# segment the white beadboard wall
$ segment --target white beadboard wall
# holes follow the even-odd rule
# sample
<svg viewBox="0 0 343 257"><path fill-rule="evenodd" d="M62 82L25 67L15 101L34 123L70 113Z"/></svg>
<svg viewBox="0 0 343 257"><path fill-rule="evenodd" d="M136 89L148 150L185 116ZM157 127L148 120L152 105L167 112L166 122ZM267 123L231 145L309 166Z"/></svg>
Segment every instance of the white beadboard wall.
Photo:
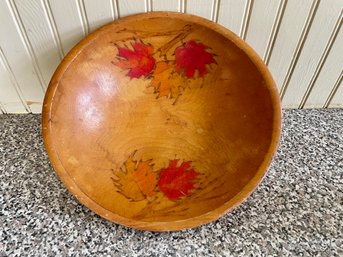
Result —
<svg viewBox="0 0 343 257"><path fill-rule="evenodd" d="M343 33L342 29L343 11L343 0L0 0L0 110L4 113L40 113L45 90L54 71L65 54L81 39L104 24L118 18L137 13L155 11L172 11L194 14L211 20L229 28L252 46L269 67L277 84L284 108L343 108Z"/></svg>

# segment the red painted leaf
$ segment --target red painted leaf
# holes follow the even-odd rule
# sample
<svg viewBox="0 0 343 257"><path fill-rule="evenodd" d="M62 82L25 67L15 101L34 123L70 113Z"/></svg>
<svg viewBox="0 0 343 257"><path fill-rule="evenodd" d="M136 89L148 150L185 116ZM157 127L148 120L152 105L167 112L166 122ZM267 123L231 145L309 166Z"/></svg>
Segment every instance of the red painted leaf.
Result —
<svg viewBox="0 0 343 257"><path fill-rule="evenodd" d="M118 47L119 57L121 57L119 61L114 64L124 70L129 69L128 75L132 78L138 78L142 76L146 77L149 76L155 65L155 60L153 56L152 57L153 48L151 45L147 45L143 43L139 42L135 42L132 44L133 50L127 49L129 48L124 48Z"/></svg>
<svg viewBox="0 0 343 257"><path fill-rule="evenodd" d="M177 164L178 160L171 160L168 167L161 170L158 184L159 190L165 194L170 200L174 201L178 199L183 196L187 196L191 193L189 191L194 188L194 181L198 174L190 165L192 161L184 162L177 168Z"/></svg>
<svg viewBox="0 0 343 257"><path fill-rule="evenodd" d="M212 54L206 51L208 47L201 43L198 43L192 40L187 42L183 46L179 47L175 50L176 65L176 69L179 73L183 72L188 78L193 78L196 70L198 70L199 77L203 77L207 72L206 64L216 63Z"/></svg>

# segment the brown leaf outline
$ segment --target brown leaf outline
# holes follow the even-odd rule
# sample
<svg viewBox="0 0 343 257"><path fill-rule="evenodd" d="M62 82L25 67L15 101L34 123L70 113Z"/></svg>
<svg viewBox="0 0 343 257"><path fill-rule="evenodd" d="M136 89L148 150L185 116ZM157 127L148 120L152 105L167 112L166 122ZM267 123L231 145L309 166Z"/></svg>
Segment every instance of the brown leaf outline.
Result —
<svg viewBox="0 0 343 257"><path fill-rule="evenodd" d="M125 162L122 167L114 172L115 177L112 179L119 192L127 198L135 201L139 201L154 196L157 182L157 173L153 169L153 165L151 160L141 161L143 160L135 161L132 154Z"/></svg>
<svg viewBox="0 0 343 257"><path fill-rule="evenodd" d="M182 92L187 85L187 81L185 78L175 71L175 61L161 61L156 64L156 67L152 74L152 80L150 86L154 88L154 93L158 94L157 98L165 96L169 98L176 98L183 93Z"/></svg>

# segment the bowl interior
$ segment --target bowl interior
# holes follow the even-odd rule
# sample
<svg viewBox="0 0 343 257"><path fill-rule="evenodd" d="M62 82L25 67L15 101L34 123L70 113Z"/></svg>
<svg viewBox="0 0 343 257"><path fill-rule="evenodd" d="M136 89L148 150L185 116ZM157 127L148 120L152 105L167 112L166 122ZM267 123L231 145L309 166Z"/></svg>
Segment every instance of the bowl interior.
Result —
<svg viewBox="0 0 343 257"><path fill-rule="evenodd" d="M48 117L43 123L48 152L56 170L69 189L86 205L108 219L127 225L154 223L168 224L202 216L223 206L240 193L259 171L273 143L276 109L271 90L274 85L267 81L261 69L241 47L238 39L229 32L224 35L203 20L175 15L151 15L124 19L106 26L92 35L75 48L62 63L51 82L45 101L45 113ZM145 225L136 226L145 229ZM259 181L263 174L258 174Z"/></svg>

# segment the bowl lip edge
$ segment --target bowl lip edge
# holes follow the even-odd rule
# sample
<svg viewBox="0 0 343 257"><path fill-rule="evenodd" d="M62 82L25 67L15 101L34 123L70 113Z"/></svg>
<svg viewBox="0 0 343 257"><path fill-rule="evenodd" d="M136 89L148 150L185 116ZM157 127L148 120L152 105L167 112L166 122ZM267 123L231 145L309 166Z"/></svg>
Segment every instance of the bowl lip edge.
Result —
<svg viewBox="0 0 343 257"><path fill-rule="evenodd" d="M253 193L269 170L267 170L278 147L281 133L281 104L279 94L272 76L267 67L255 51L245 42L235 34L228 29L219 24L213 22L204 18L189 14L174 12L151 12L137 14L121 18L103 26L90 34L74 46L74 47L65 57L57 68L51 79L44 98L42 113L42 132L44 144L50 160L55 171L64 184L73 195L84 205L99 215L110 221L126 226L142 230L157 231L173 231L187 229L200 226L216 220L232 210L242 203ZM65 170L54 147L51 132L51 111L55 93L58 87L60 79L73 61L84 48L110 27L118 23L131 22L137 19L145 19L154 17L161 18L169 17L199 24L215 31L234 43L238 47L248 56L259 71L264 79L270 95L273 109L273 129L270 145L263 161L255 174L239 193L229 200L220 206L210 211L194 217L182 220L158 222L154 221L149 222L145 221L132 220L111 212L94 201L85 194L72 179Z"/></svg>

